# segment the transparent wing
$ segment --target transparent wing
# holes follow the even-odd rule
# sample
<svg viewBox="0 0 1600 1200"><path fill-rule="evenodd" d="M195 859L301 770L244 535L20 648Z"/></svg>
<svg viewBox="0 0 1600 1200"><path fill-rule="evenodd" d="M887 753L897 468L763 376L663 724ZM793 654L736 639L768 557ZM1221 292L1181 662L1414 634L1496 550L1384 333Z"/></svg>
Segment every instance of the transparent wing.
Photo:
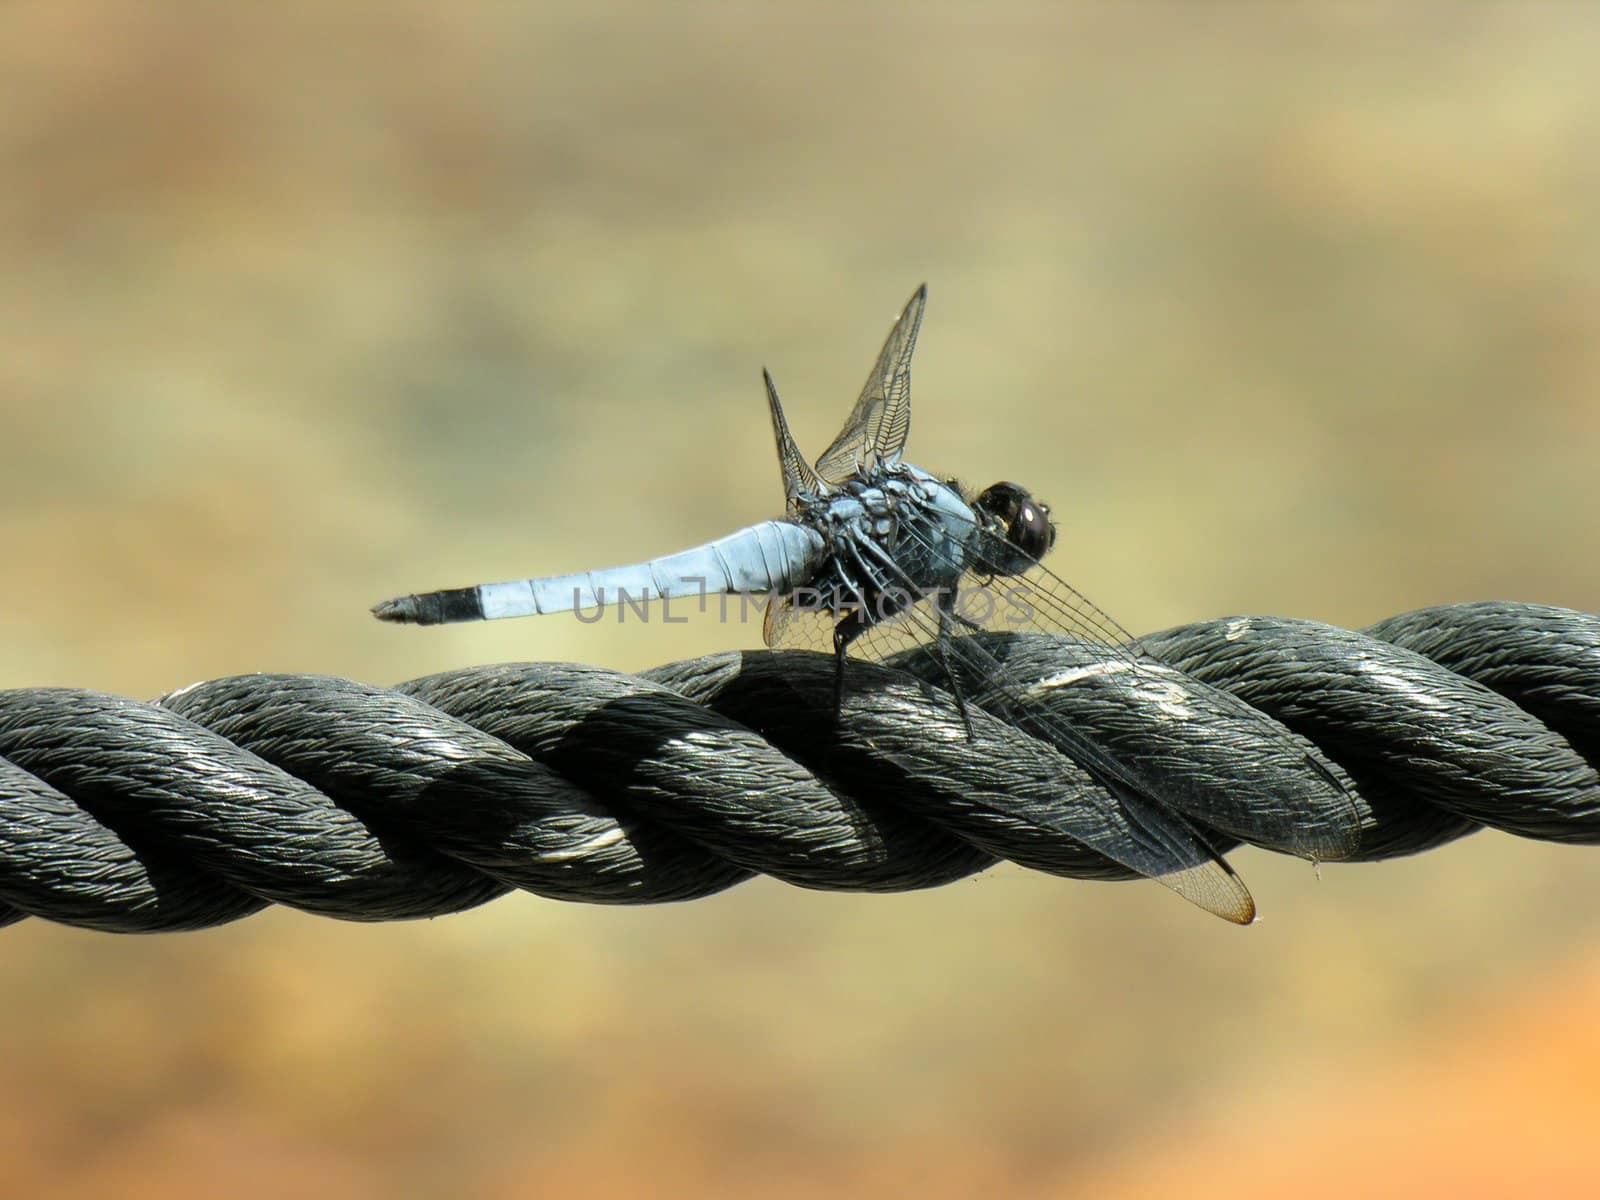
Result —
<svg viewBox="0 0 1600 1200"><path fill-rule="evenodd" d="M840 611L801 604L789 597L777 597L766 609L763 625L763 639L768 648L775 650L800 650L834 654L834 627L851 609L848 605ZM937 626L937 613L931 601L921 601L914 609L895 614L875 625L850 646L851 657L882 663L900 652L910 651L930 643Z"/></svg>
<svg viewBox="0 0 1600 1200"><path fill-rule="evenodd" d="M825 484L836 485L845 482L873 462L896 462L908 438L910 423L910 365L926 302L926 284L915 291L891 330L855 406L838 436L816 461L815 470Z"/></svg>
<svg viewBox="0 0 1600 1200"><path fill-rule="evenodd" d="M1032 736L1008 739L1006 752L1011 762L1034 777L1052 780L1060 795L1046 815L1029 817L1002 804L999 809L1009 818L1035 822L1063 834L1132 872L1158 881L1205 910L1236 923L1250 923L1256 911L1249 892L1207 839L1179 814L1158 807L1108 774L1100 775L1036 723L997 704L991 713ZM941 621L937 600L924 598L874 624L852 644L852 655L901 667L937 644ZM840 614L779 601L768 609L765 633L770 647L831 653L833 629ZM1060 756L1063 752L1091 774L1075 776ZM848 685L840 720L850 721L851 701ZM876 581L889 585L894 573L886 570ZM936 673L928 680L936 686L949 686ZM992 719L974 712L973 720Z"/></svg>
<svg viewBox="0 0 1600 1200"><path fill-rule="evenodd" d="M890 656L890 663L935 681L956 682L979 706L1059 747L1103 779L1109 778L1161 806L1252 843L1322 862L1350 857L1360 847L1362 804L1315 746L1229 694L1200 685L1146 652L1123 628L1038 560L1022 575L994 578L965 571L943 623L951 636L938 651L939 620L918 622L925 645ZM951 544L914 520L902 525L903 536L926 555L949 556ZM1162 740L1184 749L1158 758L1119 747L1147 741L1153 725ZM989 534L974 527L968 549L979 548Z"/></svg>
<svg viewBox="0 0 1600 1200"><path fill-rule="evenodd" d="M799 606L791 596L772 596L767 604L763 619L763 641L770 649L820 649L831 644L832 621L829 615Z"/></svg>
<svg viewBox="0 0 1600 1200"><path fill-rule="evenodd" d="M775 384L770 373L764 369L763 374L783 481L787 513L792 519L798 512L798 498L805 493L815 494L821 490L816 473L800 452L790 432Z"/></svg>

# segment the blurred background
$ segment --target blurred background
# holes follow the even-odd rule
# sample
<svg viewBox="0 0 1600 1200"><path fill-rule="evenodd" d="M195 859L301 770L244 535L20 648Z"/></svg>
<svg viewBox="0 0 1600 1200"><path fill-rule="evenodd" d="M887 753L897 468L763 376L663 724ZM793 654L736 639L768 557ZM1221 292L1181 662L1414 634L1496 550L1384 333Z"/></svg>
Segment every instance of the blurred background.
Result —
<svg viewBox="0 0 1600 1200"><path fill-rule="evenodd" d="M1600 610L1595 466L1600 450L1600 14L1586 5L1039 6L441 5L412 0L252 5L20 0L0 12L0 538L5 550L0 686L78 685L148 697L198 679L256 670L330 672L382 684L473 662L564 658L626 669L759 642L754 626L518 622L427 630L380 626L366 608L398 592L603 565L682 547L782 507L758 369L772 367L802 444L814 454L836 430L905 296L927 279L912 460L971 480L1021 479L1063 520L1054 566L1135 631L1247 612L1359 625L1428 603L1507 597ZM122 939L29 922L0 932L0 1194L25 1197L694 1195L1168 1195L1220 1189L1242 1196L1593 1194L1600 1185L1600 902L1596 853L1483 834L1410 862L1322 869L1245 850L1236 856L1264 918L1240 932L1151 886L1072 883L1005 868L931 893L893 897L824 896L759 881L697 904L619 912L515 897L436 923L358 927L275 910L209 933Z"/></svg>

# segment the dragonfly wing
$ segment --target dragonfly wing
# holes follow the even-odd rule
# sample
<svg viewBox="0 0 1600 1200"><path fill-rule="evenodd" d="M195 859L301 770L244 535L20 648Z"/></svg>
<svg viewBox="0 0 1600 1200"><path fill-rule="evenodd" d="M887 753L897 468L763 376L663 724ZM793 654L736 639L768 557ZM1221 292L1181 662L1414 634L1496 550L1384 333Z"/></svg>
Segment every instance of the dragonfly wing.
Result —
<svg viewBox="0 0 1600 1200"><path fill-rule="evenodd" d="M767 604L763 619L763 641L770 649L800 649L821 651L831 644L831 624L824 615L815 610L799 605L793 596L774 595Z"/></svg>
<svg viewBox="0 0 1600 1200"><path fill-rule="evenodd" d="M892 662L926 678L954 680L981 707L1062 749L1105 781L1239 839L1317 861L1349 858L1360 845L1364 805L1353 788L1316 746L1230 694L1203 684L1162 663L1077 590L1037 561L1022 575L982 579L968 570L952 601L958 633L940 653L930 644ZM913 522L905 527L927 554L947 554L948 540L925 536ZM1149 750L1154 742L1171 749L1158 755ZM975 527L973 537L990 536Z"/></svg>
<svg viewBox="0 0 1600 1200"><path fill-rule="evenodd" d="M845 482L871 463L896 461L904 448L910 428L910 365L926 302L926 284L916 290L891 330L855 406L838 436L816 461L816 473L824 483L835 485Z"/></svg>
<svg viewBox="0 0 1600 1200"><path fill-rule="evenodd" d="M989 808L991 819L1015 828L1044 830L1067 838L1126 870L1157 880L1210 912L1240 924L1253 920L1254 906L1247 889L1218 854L1209 837L1174 810L1151 801L1120 781L1113 771L1094 772L1089 754L1074 754L1031 729L1002 703L994 714L973 707L968 715L976 730L988 725L989 736L1005 738L1007 770L1032 782L1017 792L1005 789L972 801ZM898 666L913 664L920 653L938 664L941 627L949 628L936 597L925 597L871 624L851 645L853 655ZM843 614L799 599L801 594L775 598L767 610L764 631L769 647L832 653L834 627ZM864 699L846 687L839 718L846 726L852 722L853 705ZM949 678L937 670L919 672L926 686L950 688ZM894 585L893 571L882 563L871 581L882 590ZM1029 861L1025 856L1017 860L1047 870L1057 869L1053 861ZM959 648L977 644L974 638L953 638L950 643ZM978 672L986 678L1005 672L1002 664ZM969 683L965 694L979 695ZM863 568L873 561L863 555ZM1004 723L1016 727L1002 733Z"/></svg>
<svg viewBox="0 0 1600 1200"><path fill-rule="evenodd" d="M792 518L798 512L798 497L803 493L816 494L822 490L817 474L800 452L790 432L771 373L763 369L763 376L780 464L788 513Z"/></svg>
<svg viewBox="0 0 1600 1200"><path fill-rule="evenodd" d="M1013 807L997 798L997 811L1012 819L1061 833L1125 868L1163 884L1205 910L1234 923L1246 924L1254 919L1255 906L1248 890L1205 835L1178 813L1147 798L1109 773L1096 772L1085 755L1055 743L1033 722L1004 704L972 714L974 720L1000 719L1027 736L1012 736L1006 748L1022 772L1052 779L1060 790L1057 804ZM926 598L870 626L850 647L855 656L910 671L932 686L950 688L937 647L941 620L937 603ZM1073 777L1062 773L1062 753L1089 774ZM822 649L816 642L800 642L792 632L783 645ZM851 694L847 688L842 720L850 721ZM956 638L952 644L959 648L972 639ZM969 704L980 698L968 687ZM965 682L968 672L955 666ZM816 629L808 623L797 629Z"/></svg>

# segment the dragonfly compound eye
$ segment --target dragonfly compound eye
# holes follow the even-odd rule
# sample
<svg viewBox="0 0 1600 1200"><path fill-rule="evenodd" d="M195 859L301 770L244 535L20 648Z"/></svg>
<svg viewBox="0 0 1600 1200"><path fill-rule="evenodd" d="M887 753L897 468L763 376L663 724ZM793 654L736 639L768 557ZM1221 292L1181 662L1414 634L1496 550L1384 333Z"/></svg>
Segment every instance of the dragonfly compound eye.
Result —
<svg viewBox="0 0 1600 1200"><path fill-rule="evenodd" d="M1013 483L1002 482L989 486L977 497L975 505L981 513L991 518L995 531L1003 536L1008 549L1015 553L1000 556L1002 560L995 565L999 574L1020 574L1052 548L1055 538L1055 528L1049 517L1048 507L1037 502L1027 490Z"/></svg>

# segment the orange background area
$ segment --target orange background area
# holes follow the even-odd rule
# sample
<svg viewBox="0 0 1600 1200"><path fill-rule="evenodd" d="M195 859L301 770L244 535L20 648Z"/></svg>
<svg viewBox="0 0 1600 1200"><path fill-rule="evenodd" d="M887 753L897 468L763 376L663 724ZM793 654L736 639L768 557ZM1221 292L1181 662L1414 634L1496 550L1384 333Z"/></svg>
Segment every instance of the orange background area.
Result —
<svg viewBox="0 0 1600 1200"><path fill-rule="evenodd" d="M1233 613L1270 613L1358 626L1422 605L1504 597L1600 611L1595 465L1600 459L1600 14L1575 5L888 5L280 3L19 2L0 7L0 687L73 684L144 697L239 671L319 671L383 684L475 662L572 659L626 670L760 641L754 625L523 621L424 630L380 626L367 607L400 592L632 562L774 515L781 503L758 371L771 367L803 449L827 444L904 297L928 280L909 459L974 483L1023 481L1062 521L1052 565L1136 633ZM129 940L28 922L0 931L0 1196L972 1195L1600 1195L1596 852L1483 833L1412 861L1322 869L1248 850L1233 856L1264 917L1247 931L1216 923L1152 884L1075 884L1005 867L925 895L825 896L759 880L700 903L625 912L513 896L447 920L363 927L274 911L210 932Z"/></svg>

